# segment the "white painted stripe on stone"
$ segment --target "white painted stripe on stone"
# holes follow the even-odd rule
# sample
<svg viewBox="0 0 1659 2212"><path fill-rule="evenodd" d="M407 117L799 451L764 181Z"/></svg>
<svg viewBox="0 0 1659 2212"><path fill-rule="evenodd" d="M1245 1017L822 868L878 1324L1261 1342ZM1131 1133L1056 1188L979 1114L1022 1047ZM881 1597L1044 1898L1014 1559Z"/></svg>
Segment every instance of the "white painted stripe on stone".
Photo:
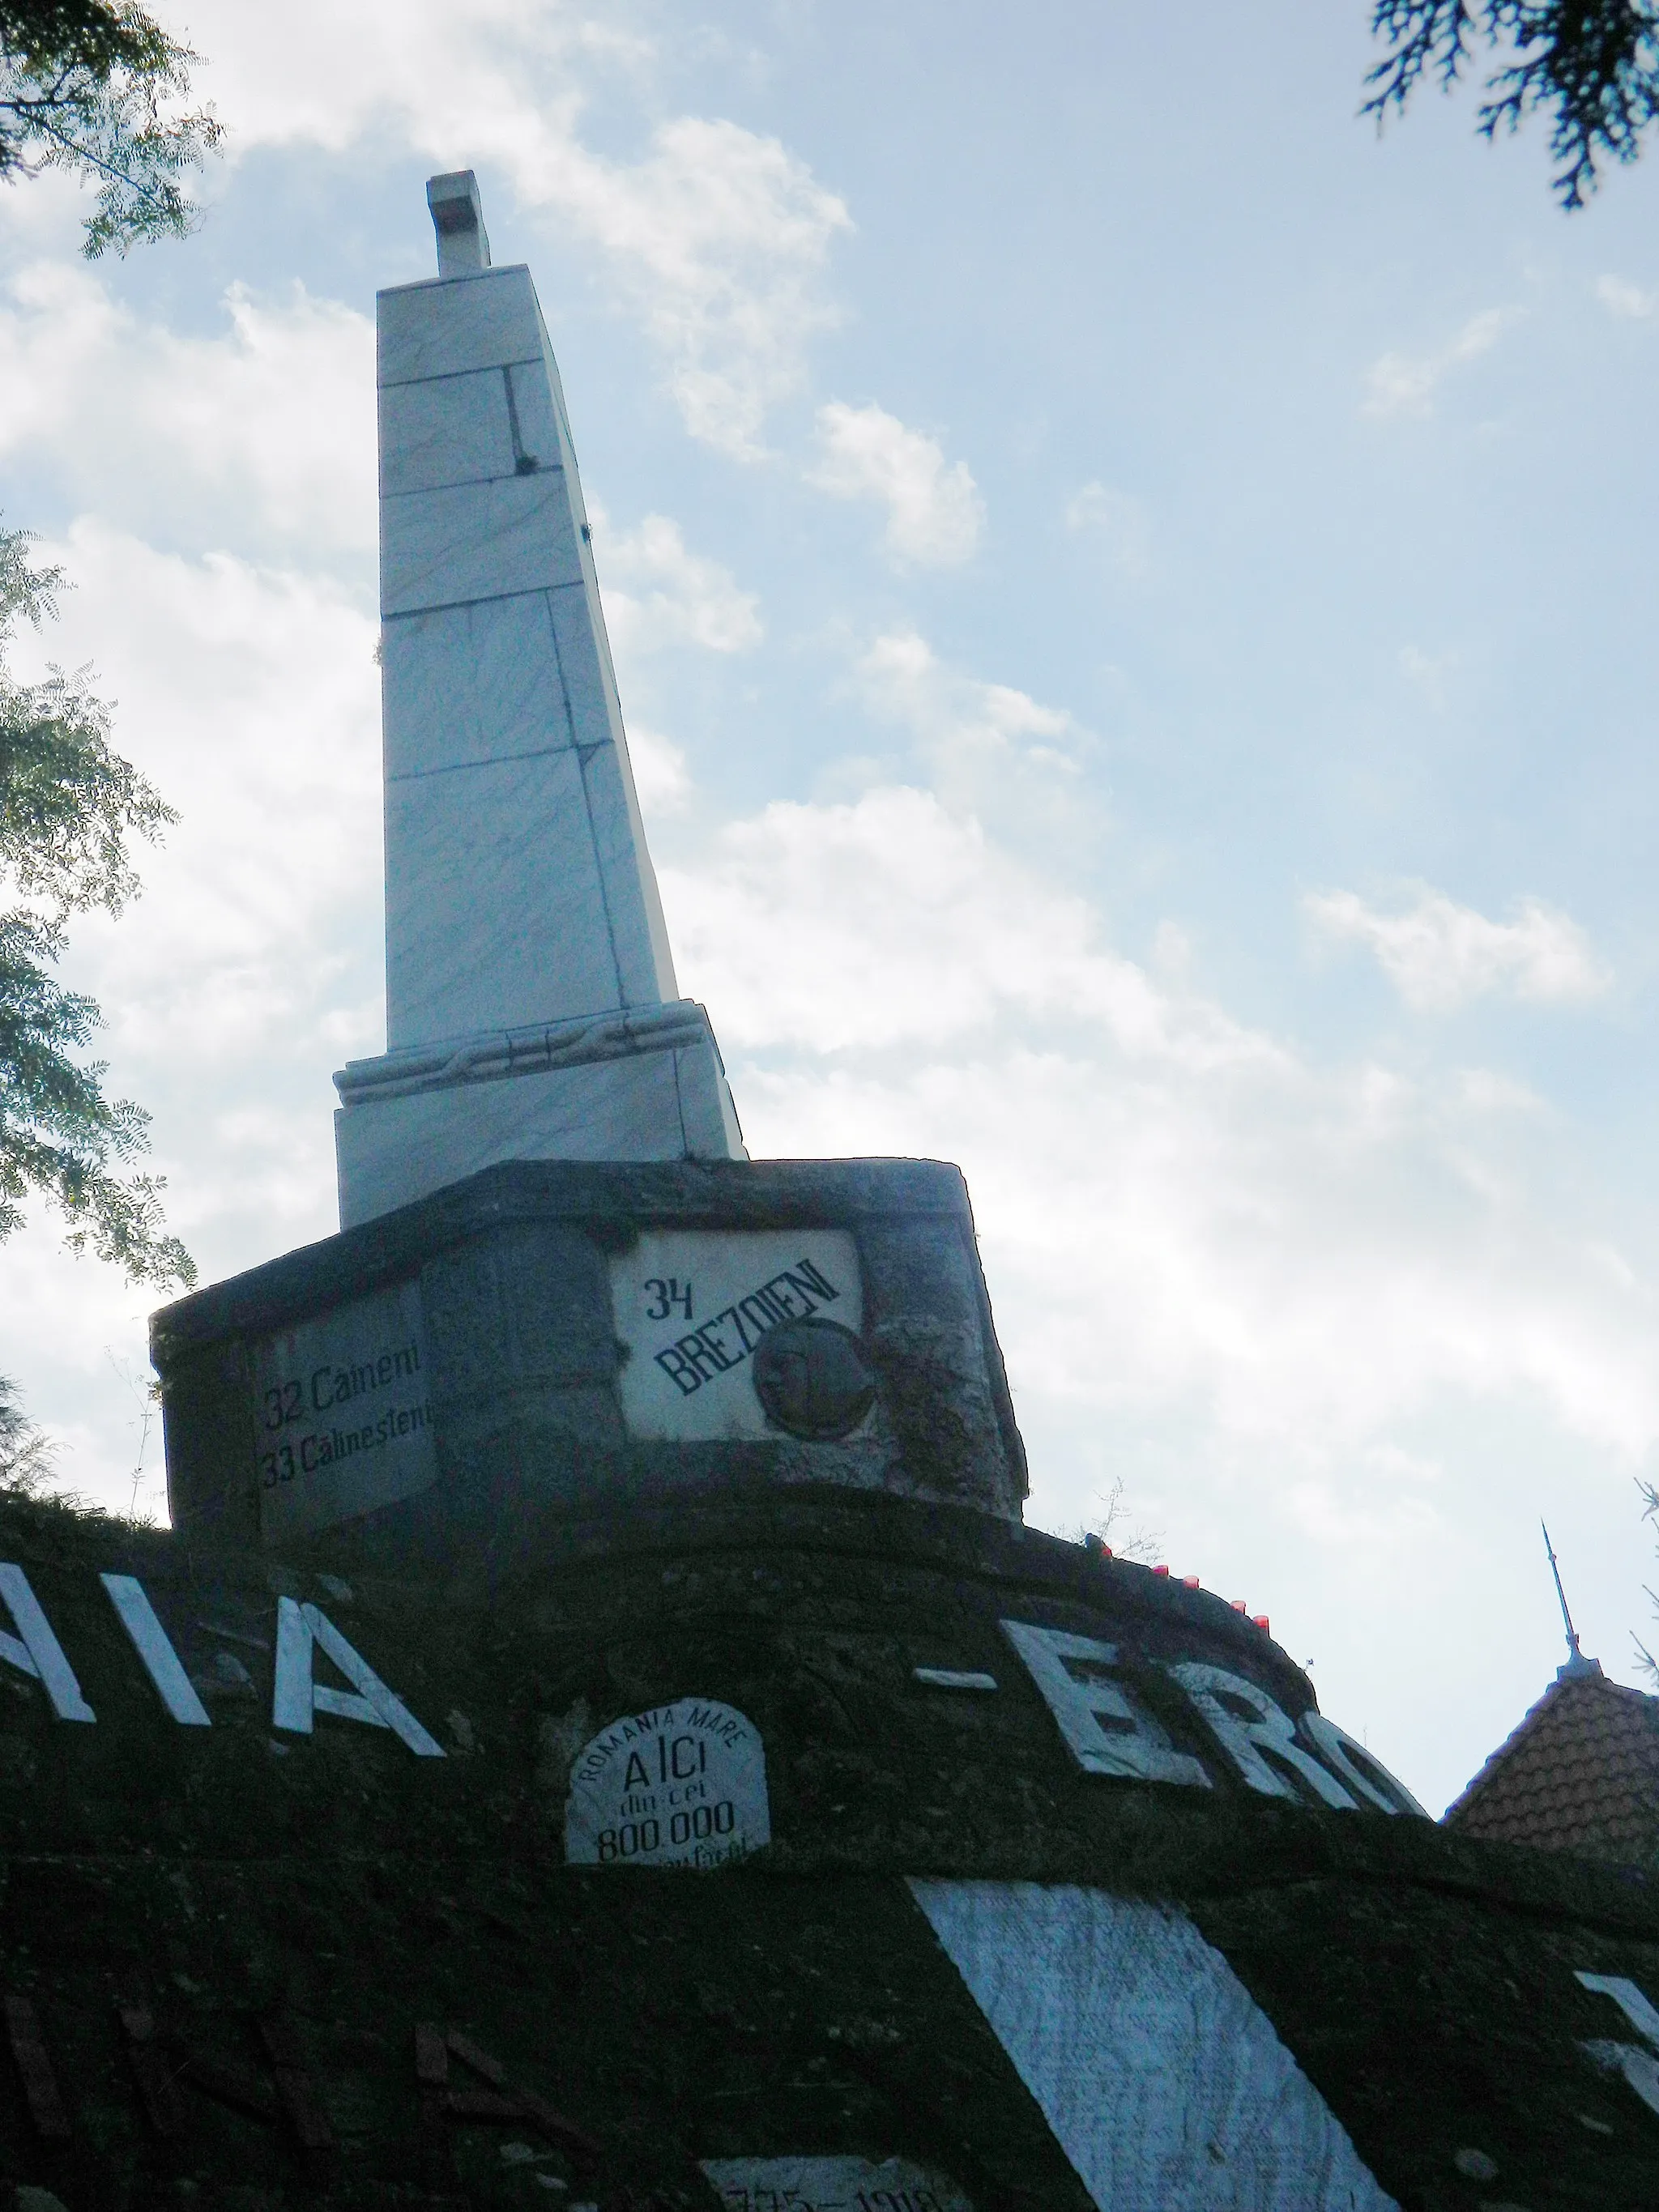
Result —
<svg viewBox="0 0 1659 2212"><path fill-rule="evenodd" d="M982 1692L994 1692L998 1687L996 1678L986 1672L939 1668L917 1665L913 1670L915 1679L929 1686L954 1690Z"/></svg>
<svg viewBox="0 0 1659 2212"><path fill-rule="evenodd" d="M1400 2212L1363 2164L1342 2128L1220 1954L1179 1913L1080 1887L911 1879L911 1890L1101 2212Z"/></svg>
<svg viewBox="0 0 1659 2212"><path fill-rule="evenodd" d="M103 1573L100 1578L170 1716L181 1725L209 1727L211 1721L139 1581L130 1576Z"/></svg>

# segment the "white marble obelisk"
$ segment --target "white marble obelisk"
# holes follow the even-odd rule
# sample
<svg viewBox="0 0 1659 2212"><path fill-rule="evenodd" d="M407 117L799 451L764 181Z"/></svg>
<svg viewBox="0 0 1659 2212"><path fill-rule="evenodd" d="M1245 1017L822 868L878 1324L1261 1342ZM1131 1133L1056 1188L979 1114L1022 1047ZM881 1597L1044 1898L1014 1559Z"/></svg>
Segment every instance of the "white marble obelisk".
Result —
<svg viewBox="0 0 1659 2212"><path fill-rule="evenodd" d="M472 173L434 177L427 189L438 237L439 277L378 295L381 597L386 820L387 1053L337 1074L337 1146L342 1226L372 1218L504 1159L662 1160L743 1157L737 1121L706 1013L678 994L660 904L637 806L561 384L527 268L492 268Z"/></svg>

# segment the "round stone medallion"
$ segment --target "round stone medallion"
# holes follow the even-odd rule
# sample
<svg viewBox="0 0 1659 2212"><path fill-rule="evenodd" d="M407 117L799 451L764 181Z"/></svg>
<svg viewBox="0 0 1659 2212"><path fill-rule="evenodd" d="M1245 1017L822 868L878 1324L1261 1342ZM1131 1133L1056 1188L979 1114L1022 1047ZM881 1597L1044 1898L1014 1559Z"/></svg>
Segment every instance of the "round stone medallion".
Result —
<svg viewBox="0 0 1659 2212"><path fill-rule="evenodd" d="M807 1440L830 1440L846 1437L864 1419L875 1399L876 1380L857 1335L839 1323L816 1318L785 1322L768 1334L757 1346L751 1361L754 1389L769 1421L789 1434Z"/></svg>

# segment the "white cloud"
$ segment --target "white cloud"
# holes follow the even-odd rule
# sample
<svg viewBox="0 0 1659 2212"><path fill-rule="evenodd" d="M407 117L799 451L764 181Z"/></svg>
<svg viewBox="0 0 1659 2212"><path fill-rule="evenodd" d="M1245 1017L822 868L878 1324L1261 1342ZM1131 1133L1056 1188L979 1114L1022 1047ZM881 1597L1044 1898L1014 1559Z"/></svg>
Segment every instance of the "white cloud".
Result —
<svg viewBox="0 0 1659 2212"><path fill-rule="evenodd" d="M1351 890L1310 894L1303 908L1317 928L1331 939L1360 944L1372 951L1407 1005L1422 1011L1449 1011L1480 996L1503 996L1537 1003L1579 1003L1605 994L1613 978L1596 958L1584 931L1567 915L1534 898L1519 901L1512 921L1497 922L1425 886L1411 906L1391 913L1369 906Z"/></svg>
<svg viewBox="0 0 1659 2212"><path fill-rule="evenodd" d="M1371 1058L1327 1065L1115 953L1094 915L918 794L871 792L854 809L807 808L735 826L697 875L667 870L664 886L682 971L711 1009L756 1155L932 1158L961 1165L1032 1472L1030 1521L1075 1528L1121 1475L1134 1516L1167 1530L1171 1564L1272 1613L1279 1637L1318 1656L1322 1702L1437 1802L1449 1798L1513 1719L1535 1659L1494 1675L1490 1656L1528 1585L1516 1530L1572 1495L1583 1524L1626 1525L1630 1475L1659 1449L1658 1285L1636 1221L1601 1219L1558 1124L1504 1081L1413 1079ZM810 975L824 1017L815 1021L772 977ZM1449 1654L1462 1686L1443 1702Z"/></svg>
<svg viewBox="0 0 1659 2212"><path fill-rule="evenodd" d="M1124 580L1137 580L1147 575L1152 566L1150 527L1144 505L1131 495L1095 480L1083 485L1066 504L1064 516L1070 530L1091 536L1104 549L1109 563Z"/></svg>
<svg viewBox="0 0 1659 2212"><path fill-rule="evenodd" d="M1086 901L1045 889L1033 905L1033 879L971 820L954 816L932 793L892 786L868 793L854 804L818 806L780 802L721 834L715 866L694 881L682 877L680 928L687 969L719 975L723 1036L755 1050L782 1042L816 1052L902 1045L928 1048L985 1036L1002 1021L1030 1017L1087 1024L1127 1051L1158 1049L1206 1066L1255 1049L1217 1016L1191 1017L1178 1038L1164 1033L1170 1007L1139 969L1107 949ZM770 900L783 896L788 949L755 921ZM797 987L803 972L815 978L810 994Z"/></svg>
<svg viewBox="0 0 1659 2212"><path fill-rule="evenodd" d="M844 204L779 141L722 118L681 115L660 122L636 160L597 154L580 135L586 86L605 69L648 76L655 59L651 42L557 3L527 9L503 0L456 0L443 6L410 0L359 0L344 12L322 0L300 0L279 12L248 9L231 0L200 0L191 23L195 40L211 58L201 84L237 122L237 150L315 144L337 153L395 121L434 168L476 166L497 237L508 227L494 191L504 174L522 210L549 218L561 239L592 248L600 280L637 315L664 357L669 384L691 434L739 458L760 453L768 408L799 386L809 341L836 318L821 282L833 240L851 225Z"/></svg>
<svg viewBox="0 0 1659 2212"><path fill-rule="evenodd" d="M66 973L100 1000L109 1022L103 1042L119 1082L156 1113L156 1155L191 1164L175 1186L184 1212L253 1255L276 1247L296 1213L311 1227L327 1198L327 1073L344 1057L380 1047L380 783L375 624L339 592L312 578L260 568L220 553L195 562L165 555L97 521L82 521L43 554L61 560L79 588L64 598L62 622L39 638L26 630L18 640L20 664L46 655L95 663L100 693L116 702L114 739L181 814L159 851L139 850L144 893L118 921L94 914L74 924ZM299 1152L288 1112L301 1096L322 1115Z"/></svg>
<svg viewBox="0 0 1659 2212"><path fill-rule="evenodd" d="M1659 293L1645 290L1630 280L1607 273L1598 279L1594 289L1596 298L1609 313L1620 319L1632 319L1650 318L1659 307Z"/></svg>
<svg viewBox="0 0 1659 2212"><path fill-rule="evenodd" d="M1462 657L1454 647L1433 654L1409 643L1400 649L1399 663L1403 674L1436 712L1444 713L1448 703L1448 679L1457 671Z"/></svg>
<svg viewBox="0 0 1659 2212"><path fill-rule="evenodd" d="M719 653L739 653L757 645L764 634L756 594L741 590L725 566L688 549L678 523L661 514L647 514L633 531L611 534L603 509L591 508L596 560L599 563L607 627L619 652L641 653L675 645L690 645Z"/></svg>
<svg viewBox="0 0 1659 2212"><path fill-rule="evenodd" d="M368 319L334 302L313 299L296 284L283 300L262 299L238 283L224 295L225 328L215 337L182 337L116 304L101 278L81 264L35 262L21 269L0 294L0 455L54 470L70 500L94 504L105 519L155 528L159 516L179 533L302 543L307 552L368 554L376 535L374 330Z"/></svg>
<svg viewBox="0 0 1659 2212"><path fill-rule="evenodd" d="M1381 357L1368 372L1363 411L1373 416L1428 413L1437 388L1450 371L1486 353L1516 318L1516 310L1496 308L1480 312L1468 319L1446 346L1430 355L1413 356L1391 351Z"/></svg>
<svg viewBox="0 0 1659 2212"><path fill-rule="evenodd" d="M1067 804L1074 803L1078 755L1087 739L1068 712L1043 706L1018 689L967 677L942 662L920 633L906 628L884 633L859 658L854 673L865 702L876 717L907 728L928 766L931 779L946 799L962 808L994 802L1006 826L1032 805L1044 805L1057 776L1067 787Z"/></svg>
<svg viewBox="0 0 1659 2212"><path fill-rule="evenodd" d="M1017 1391L1028 1408L1082 1407L1121 1439L1140 1422L1177 1421L1191 1443L1182 1484L1210 1492L1241 1448L1278 1455L1263 1510L1308 1529L1345 1511L1350 1456L1403 1448L1389 1431L1449 1390L1491 1401L1531 1392L1560 1423L1607 1449L1634 1455L1659 1439L1651 1288L1607 1260L1604 1239L1565 1228L1538 1209L1536 1175L1520 1155L1540 1126L1511 1083L1419 1082L1372 1060L1326 1067L1114 951L1094 911L923 792L888 787L842 805L777 805L723 832L709 866L663 875L678 953L724 1040L750 1142L759 1154L918 1154L960 1160L969 1177ZM1087 1509L1076 1471L1039 1469L1039 1518Z"/></svg>
<svg viewBox="0 0 1659 2212"><path fill-rule="evenodd" d="M382 1046L380 756L375 623L337 586L219 554L192 562L167 555L100 521L84 520L41 556L62 561L76 583L57 626L17 638L19 672L33 673L46 657L96 663L100 694L115 701L114 738L182 816L159 849L138 848L143 892L118 921L94 914L74 923L63 979L96 998L107 1018L94 1052L110 1063L107 1091L135 1099L153 1115L151 1168L167 1176L167 1215L211 1282L336 1228L330 1070ZM146 1373L145 1320L159 1297L125 1284L114 1269L65 1255L58 1219L37 1201L0 1271L0 1339L33 1412L65 1446L59 1469L70 1486L125 1510L141 1437L124 1375ZM160 1504L161 1437L151 1432L138 1490L141 1508Z"/></svg>
<svg viewBox="0 0 1659 2212"><path fill-rule="evenodd" d="M192 561L166 555L99 520L84 520L40 554L64 562L79 588L64 597L62 621L40 637L25 628L14 658L26 676L46 659L95 662L100 694L115 701L114 739L181 814L161 848L138 848L143 892L118 921L88 915L73 924L63 979L98 1000L107 1022L94 1041L111 1095L133 1097L153 1115L151 1168L167 1176L167 1215L211 1282L336 1228L330 1070L382 1046L380 746L374 623L337 586L219 554ZM126 1510L140 1438L124 1373L145 1374L145 1316L161 1300L107 1267L64 1255L58 1219L36 1201L0 1273L0 1340L36 1413L65 1445L60 1472L71 1487ZM160 1503L161 1439L152 1432L138 1497L143 1507Z"/></svg>
<svg viewBox="0 0 1659 2212"><path fill-rule="evenodd" d="M836 401L819 409L816 426L823 458L808 473L808 481L835 497L872 500L889 510L884 538L889 555L903 565L938 567L959 564L971 556L980 542L985 519L983 503L965 462L947 463L939 443L873 404L860 408Z"/></svg>
<svg viewBox="0 0 1659 2212"><path fill-rule="evenodd" d="M653 655L667 648L688 647L721 654L740 653L757 645L764 634L756 595L741 590L724 565L690 550L678 523L663 515L649 514L633 531L611 534L603 509L590 504L606 623L627 697L651 711L661 690L648 665ZM684 808L693 787L685 753L669 736L629 715L629 744L638 796L647 816L659 818Z"/></svg>
<svg viewBox="0 0 1659 2212"><path fill-rule="evenodd" d="M637 793L642 809L647 816L659 816L678 811L690 799L691 783L684 751L665 736L636 722L628 732L628 745Z"/></svg>
<svg viewBox="0 0 1659 2212"><path fill-rule="evenodd" d="M669 361L671 385L691 434L740 459L758 455L767 409L800 386L806 341L839 319L817 287L835 234L852 226L844 204L775 138L763 138L728 121L681 118L659 129L647 159L630 168L577 157L574 148L517 183L526 200L581 221L596 245L623 269L645 326Z"/></svg>

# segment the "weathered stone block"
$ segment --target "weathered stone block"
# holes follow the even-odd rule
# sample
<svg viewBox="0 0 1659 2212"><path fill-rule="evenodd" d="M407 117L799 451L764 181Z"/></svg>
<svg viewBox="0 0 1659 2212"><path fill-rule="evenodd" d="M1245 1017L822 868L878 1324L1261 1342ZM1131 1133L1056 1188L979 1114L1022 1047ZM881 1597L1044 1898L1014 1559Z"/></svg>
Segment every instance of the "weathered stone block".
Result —
<svg viewBox="0 0 1659 2212"><path fill-rule="evenodd" d="M1025 1486L1023 1459L959 1172L929 1162L593 1164L563 1161L502 1165L185 1300L155 1316L151 1338L166 1408L171 1510L181 1531L254 1534L275 1550L299 1536L374 1556L441 1562L471 1549L534 1543L537 1528L603 1504L817 1485L956 1504L1017 1520Z"/></svg>

